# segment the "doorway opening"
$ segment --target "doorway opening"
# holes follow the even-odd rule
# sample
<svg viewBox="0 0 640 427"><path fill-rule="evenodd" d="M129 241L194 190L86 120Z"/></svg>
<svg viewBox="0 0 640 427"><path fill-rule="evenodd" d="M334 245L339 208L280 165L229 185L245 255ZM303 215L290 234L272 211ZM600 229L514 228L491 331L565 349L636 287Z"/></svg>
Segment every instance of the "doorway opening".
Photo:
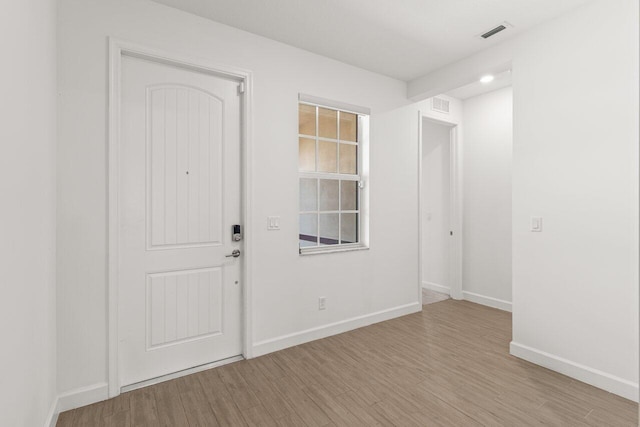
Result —
<svg viewBox="0 0 640 427"><path fill-rule="evenodd" d="M511 312L511 276L512 264L511 241L511 180L513 135L511 72L507 70L494 76L493 81L489 84L478 81L427 100L426 108L420 112L420 209L420 285L423 291L423 304L449 296L454 299L470 301Z"/></svg>
<svg viewBox="0 0 640 427"><path fill-rule="evenodd" d="M459 300L459 293L453 281L455 274L451 267L455 254L451 254L453 233L453 217L456 207L452 205L452 193L455 177L450 176L453 169L451 154L455 136L455 124L422 117L422 152L421 159L422 163L421 214L421 241L422 291L423 305L444 300L452 296Z"/></svg>

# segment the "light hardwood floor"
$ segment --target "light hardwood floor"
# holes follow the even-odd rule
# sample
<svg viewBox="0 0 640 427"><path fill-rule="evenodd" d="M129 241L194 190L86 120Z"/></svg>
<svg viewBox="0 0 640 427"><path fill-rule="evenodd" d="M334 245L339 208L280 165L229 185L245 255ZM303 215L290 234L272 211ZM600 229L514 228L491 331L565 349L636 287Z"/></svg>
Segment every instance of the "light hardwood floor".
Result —
<svg viewBox="0 0 640 427"><path fill-rule="evenodd" d="M620 427L638 425L637 404L508 355L512 318L509 313L462 301L447 300L427 306L422 312L370 326L247 361L243 361L123 394L116 398L60 414L57 427L80 426L359 426L526 426L530 425Z"/></svg>

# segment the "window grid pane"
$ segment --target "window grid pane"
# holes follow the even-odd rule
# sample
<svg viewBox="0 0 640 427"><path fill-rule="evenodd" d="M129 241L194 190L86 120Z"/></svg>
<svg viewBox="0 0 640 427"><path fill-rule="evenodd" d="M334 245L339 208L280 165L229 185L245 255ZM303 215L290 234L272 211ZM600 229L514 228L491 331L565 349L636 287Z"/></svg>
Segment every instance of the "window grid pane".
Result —
<svg viewBox="0 0 640 427"><path fill-rule="evenodd" d="M302 138L302 136L299 140L299 171L309 171L314 172L317 170L316 163L316 139Z"/></svg>
<svg viewBox="0 0 640 427"><path fill-rule="evenodd" d="M317 229L318 225L317 212L312 214L301 214L299 228L300 226L299 238L300 246L303 247L318 246L318 234Z"/></svg>
<svg viewBox="0 0 640 427"><path fill-rule="evenodd" d="M336 110L318 107L318 136L326 138L337 139L338 135L338 132L337 128L338 124L338 115Z"/></svg>
<svg viewBox="0 0 640 427"><path fill-rule="evenodd" d="M317 108L315 106L304 104L299 104L299 134L307 135L312 136L316 136L316 112Z"/></svg>
<svg viewBox="0 0 640 427"><path fill-rule="evenodd" d="M336 173L338 170L338 159L337 161L338 154L337 149L338 143L320 140L317 144L318 144L318 164L317 171L320 172Z"/></svg>

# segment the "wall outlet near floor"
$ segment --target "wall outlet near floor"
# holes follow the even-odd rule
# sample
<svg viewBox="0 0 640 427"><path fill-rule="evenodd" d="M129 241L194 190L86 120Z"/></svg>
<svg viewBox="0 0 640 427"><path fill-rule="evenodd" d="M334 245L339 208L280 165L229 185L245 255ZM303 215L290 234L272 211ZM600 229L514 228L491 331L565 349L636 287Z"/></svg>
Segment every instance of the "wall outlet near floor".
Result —
<svg viewBox="0 0 640 427"><path fill-rule="evenodd" d="M319 297L318 302L318 309L321 310L325 310L326 308L326 297Z"/></svg>

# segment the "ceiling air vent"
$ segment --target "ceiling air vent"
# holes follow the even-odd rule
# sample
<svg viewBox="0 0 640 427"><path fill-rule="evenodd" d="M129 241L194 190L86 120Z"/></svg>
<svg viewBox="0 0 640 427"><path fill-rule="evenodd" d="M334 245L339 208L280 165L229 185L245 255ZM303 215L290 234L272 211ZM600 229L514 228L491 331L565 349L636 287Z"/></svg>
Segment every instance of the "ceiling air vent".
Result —
<svg viewBox="0 0 640 427"><path fill-rule="evenodd" d="M481 38L486 39L487 39L511 27L512 27L512 25L506 22L504 22L499 25L487 31L480 35Z"/></svg>
<svg viewBox="0 0 640 427"><path fill-rule="evenodd" d="M450 111L450 103L448 100L441 98L437 97L433 97L432 100L431 106L433 111L435 111L448 114Z"/></svg>

